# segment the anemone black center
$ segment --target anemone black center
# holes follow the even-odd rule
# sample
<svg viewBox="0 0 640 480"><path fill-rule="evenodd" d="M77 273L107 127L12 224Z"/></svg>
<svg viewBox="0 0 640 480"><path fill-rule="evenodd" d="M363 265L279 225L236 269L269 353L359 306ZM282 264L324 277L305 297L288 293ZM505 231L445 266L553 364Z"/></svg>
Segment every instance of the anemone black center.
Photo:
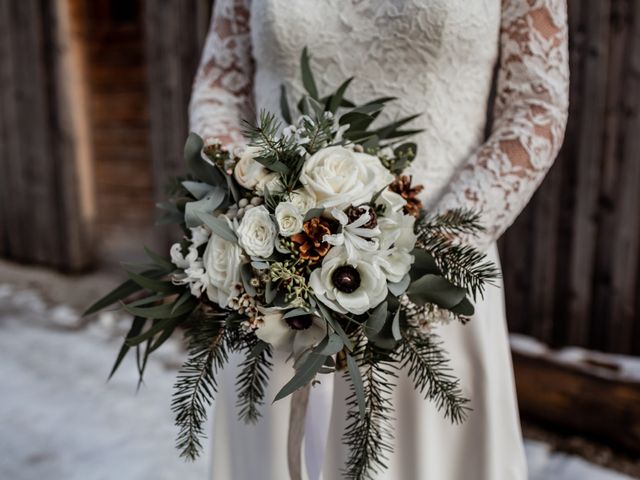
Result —
<svg viewBox="0 0 640 480"><path fill-rule="evenodd" d="M311 327L313 320L311 315L303 315L301 316L290 317L285 319L286 323L294 330L305 330Z"/></svg>
<svg viewBox="0 0 640 480"><path fill-rule="evenodd" d="M342 292L347 293L352 293L360 287L361 279L359 272L355 267L348 265L344 265L335 269L332 275L332 281L335 287Z"/></svg>

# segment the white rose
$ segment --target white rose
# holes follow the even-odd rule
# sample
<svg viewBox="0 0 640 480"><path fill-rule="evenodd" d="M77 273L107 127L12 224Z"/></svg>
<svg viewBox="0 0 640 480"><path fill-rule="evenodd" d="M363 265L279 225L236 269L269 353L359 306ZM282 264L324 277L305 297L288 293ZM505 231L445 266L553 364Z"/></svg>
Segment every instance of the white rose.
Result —
<svg viewBox="0 0 640 480"><path fill-rule="evenodd" d="M314 270L310 277L310 284L317 298L333 310L342 313L362 314L375 307L385 300L388 292L386 276L378 264L372 261L370 256L363 256L359 258L349 260L347 250L342 247L334 247L324 259L321 268Z"/></svg>
<svg viewBox="0 0 640 480"><path fill-rule="evenodd" d="M380 250L389 250L392 246L409 251L413 250L416 242L416 236L414 232L415 217L405 214L401 212L389 212L383 217L378 217L378 226L381 230L380 241Z"/></svg>
<svg viewBox="0 0 640 480"><path fill-rule="evenodd" d="M288 237L300 232L303 228L303 216L298 208L292 202L283 202L278 204L275 211L276 218L281 235Z"/></svg>
<svg viewBox="0 0 640 480"><path fill-rule="evenodd" d="M351 205L357 206L371 201L372 196L393 181L394 177L382 164L377 157L362 153L358 153L340 146L324 148L311 156L304 164L300 177L300 181L308 192L314 196L318 205L327 208L334 208L344 209Z"/></svg>
<svg viewBox="0 0 640 480"><path fill-rule="evenodd" d="M252 191L269 173L269 171L255 159L260 150L258 147L252 147L250 146L245 148L238 161L234 169L234 177L241 186Z"/></svg>
<svg viewBox="0 0 640 480"><path fill-rule="evenodd" d="M268 210L263 206L258 206L246 211L238 228L237 233L239 238L239 242L243 249L251 256L265 258L270 257L273 252L276 238L276 227L272 221Z"/></svg>
<svg viewBox="0 0 640 480"><path fill-rule="evenodd" d="M305 214L316 206L316 202L313 196L303 189L298 189L291 192L290 197L290 202L297 207L302 214Z"/></svg>
<svg viewBox="0 0 640 480"><path fill-rule="evenodd" d="M206 290L208 298L222 307L226 307L234 291L234 287L241 281L240 272L243 259L241 250L239 246L222 238L214 233L212 233L203 256L203 261L205 272L205 278Z"/></svg>
<svg viewBox="0 0 640 480"><path fill-rule="evenodd" d="M382 206L385 208L385 212L398 212L402 210L406 204L406 200L399 194L388 189L385 189L377 199L375 203Z"/></svg>

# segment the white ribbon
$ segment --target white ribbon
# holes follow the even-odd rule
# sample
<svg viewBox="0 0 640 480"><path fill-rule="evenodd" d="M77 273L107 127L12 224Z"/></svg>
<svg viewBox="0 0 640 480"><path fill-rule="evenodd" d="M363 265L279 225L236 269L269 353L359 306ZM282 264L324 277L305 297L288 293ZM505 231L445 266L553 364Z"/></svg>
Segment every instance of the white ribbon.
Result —
<svg viewBox="0 0 640 480"><path fill-rule="evenodd" d="M321 382L312 387L308 385L292 395L291 405L288 444L288 462L291 480L321 480L331 418L333 400L334 382L333 374L321 377ZM304 455L306 472L303 471L302 462L302 447L304 443Z"/></svg>

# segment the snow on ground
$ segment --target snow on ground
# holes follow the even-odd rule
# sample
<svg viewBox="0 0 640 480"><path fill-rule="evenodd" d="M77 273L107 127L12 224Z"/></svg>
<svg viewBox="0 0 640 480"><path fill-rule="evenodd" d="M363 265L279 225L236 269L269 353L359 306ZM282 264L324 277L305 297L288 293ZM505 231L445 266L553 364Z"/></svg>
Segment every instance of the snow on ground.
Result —
<svg viewBox="0 0 640 480"><path fill-rule="evenodd" d="M137 377L132 362L125 362L112 381L105 382L122 334L115 315L104 315L101 322L82 329L73 328L79 324L77 314L67 306L47 307L34 292L0 284L0 479L7 480L193 480L209 479L206 457L195 463L185 463L178 458L173 446L175 432L169 405L175 370L173 366L179 357L175 343L166 345L165 354L150 360L144 387L136 394ZM577 457L553 453L547 445L528 441L527 446L531 480L626 480L630 478L595 466Z"/></svg>

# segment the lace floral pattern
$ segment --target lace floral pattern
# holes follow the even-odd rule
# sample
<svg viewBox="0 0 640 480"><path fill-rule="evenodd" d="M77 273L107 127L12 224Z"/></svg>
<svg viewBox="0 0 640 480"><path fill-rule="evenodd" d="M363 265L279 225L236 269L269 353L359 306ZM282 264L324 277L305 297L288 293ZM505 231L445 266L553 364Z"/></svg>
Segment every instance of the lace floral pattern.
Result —
<svg viewBox="0 0 640 480"><path fill-rule="evenodd" d="M489 229L480 243L484 245L495 240L508 228L528 202L555 159L562 144L568 111L568 37L565 0L504 0L501 27L501 61L494 114L495 120L490 137L464 165L452 180L437 207L443 210L458 206L471 206L482 210Z"/></svg>
<svg viewBox="0 0 640 480"><path fill-rule="evenodd" d="M250 119L253 109L253 95L252 91L254 68L251 51L250 28L249 24L250 12L250 0L220 0L214 2L214 11L202 58L194 83L190 107L190 128L201 135L207 144L217 139L226 144L240 144L243 140L239 126L240 119Z"/></svg>
<svg viewBox="0 0 640 480"><path fill-rule="evenodd" d="M562 142L568 107L568 69L566 0L466 0L369 0L360 2L341 0L260 0L217 0L212 25L195 84L191 107L191 128L210 141L216 137L226 142L241 142L238 120L255 115L253 105L278 112L278 96L281 83L296 95L300 93L298 66L300 50L307 44L321 73L320 88L335 88L345 77L355 75L352 96L357 101L388 95L397 95L396 116L419 112L424 114L413 123L426 131L416 137L420 154L411 169L415 179L426 186L422 199L428 208L442 210L458 206L481 209L488 229L479 242L484 247L498 238L523 209L554 160ZM499 46L501 53L493 126L489 138L482 144L487 110L487 101Z"/></svg>

